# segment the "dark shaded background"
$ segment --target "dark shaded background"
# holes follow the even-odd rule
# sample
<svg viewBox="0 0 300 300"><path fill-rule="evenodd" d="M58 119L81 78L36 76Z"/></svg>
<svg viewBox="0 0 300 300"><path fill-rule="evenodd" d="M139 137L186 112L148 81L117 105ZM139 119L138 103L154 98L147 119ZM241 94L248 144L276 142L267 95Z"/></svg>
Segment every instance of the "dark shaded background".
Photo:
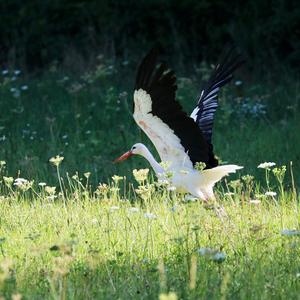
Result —
<svg viewBox="0 0 300 300"><path fill-rule="evenodd" d="M0 22L0 54L2 67L9 65L15 65L29 71L39 70L56 60L67 68L74 68L74 60L78 69L93 64L96 56L100 53L113 59L125 59L140 54L157 42L166 48L176 59L179 64L206 59L215 59L226 43L233 42L239 45L248 58L249 65L261 71L265 69L279 69L284 66L299 70L300 44L300 2L296 0L285 1L281 0L226 1L216 0L212 1L204 0L143 0L139 1L79 0L33 0L29 1L15 0L0 0L1 15Z"/></svg>

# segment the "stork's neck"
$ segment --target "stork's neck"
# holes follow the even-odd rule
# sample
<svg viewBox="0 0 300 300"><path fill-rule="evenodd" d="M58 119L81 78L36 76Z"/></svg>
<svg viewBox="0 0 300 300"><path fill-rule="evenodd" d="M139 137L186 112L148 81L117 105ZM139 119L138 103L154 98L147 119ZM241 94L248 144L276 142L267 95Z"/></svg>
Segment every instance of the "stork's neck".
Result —
<svg viewBox="0 0 300 300"><path fill-rule="evenodd" d="M157 162L149 150L145 147L145 148L142 154L141 155L148 160L148 161L153 169L156 173L156 174L163 173L164 171L163 167Z"/></svg>

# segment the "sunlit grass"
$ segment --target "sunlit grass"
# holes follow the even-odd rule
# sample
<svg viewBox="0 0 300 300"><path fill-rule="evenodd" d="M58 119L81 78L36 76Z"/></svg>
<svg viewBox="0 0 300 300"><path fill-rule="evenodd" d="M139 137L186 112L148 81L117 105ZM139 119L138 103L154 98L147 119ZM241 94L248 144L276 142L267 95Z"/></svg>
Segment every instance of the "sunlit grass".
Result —
<svg viewBox="0 0 300 300"><path fill-rule="evenodd" d="M168 184L153 181L146 170L133 171L138 183L137 187L127 182L125 177L114 175L109 184L102 183L94 190L89 183L90 173L60 176L59 168L63 162L60 156L50 160L57 172L61 188L52 187L29 179L4 177L1 186L1 225L0 229L1 273L0 280L2 295L9 298L13 295L21 295L29 299L75 299L90 298L123 299L136 298L163 299L236 298L243 299L296 298L300 287L299 250L299 200L291 177L284 167L275 167L270 164L263 165L267 181L259 184L253 176L247 175L238 180L228 181L227 186L216 189L217 201L206 203L187 198L168 188ZM281 185L285 175L291 183L291 188ZM6 163L1 162L3 173Z"/></svg>

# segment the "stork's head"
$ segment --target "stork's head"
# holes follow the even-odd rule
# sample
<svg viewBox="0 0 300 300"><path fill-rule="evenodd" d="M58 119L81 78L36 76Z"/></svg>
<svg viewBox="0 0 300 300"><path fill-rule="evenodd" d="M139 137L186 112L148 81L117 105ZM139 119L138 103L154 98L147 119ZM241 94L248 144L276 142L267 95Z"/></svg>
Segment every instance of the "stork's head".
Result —
<svg viewBox="0 0 300 300"><path fill-rule="evenodd" d="M142 155L142 157L147 150L146 146L141 143L137 143L133 145L130 150L125 153L118 158L114 160L115 163L118 162L125 160L131 156L134 155Z"/></svg>

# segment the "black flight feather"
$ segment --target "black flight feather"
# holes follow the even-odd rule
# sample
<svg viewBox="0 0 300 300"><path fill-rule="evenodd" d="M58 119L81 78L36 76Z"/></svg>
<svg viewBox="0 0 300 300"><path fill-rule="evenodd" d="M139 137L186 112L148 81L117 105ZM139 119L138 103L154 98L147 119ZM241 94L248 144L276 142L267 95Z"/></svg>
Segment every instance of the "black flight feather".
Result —
<svg viewBox="0 0 300 300"><path fill-rule="evenodd" d="M173 71L169 70L166 65L162 64L157 67L158 49L153 49L142 61L138 69L135 86L135 90L143 89L150 95L152 103L152 109L151 113L159 118L173 130L175 134L180 140L181 144L184 148L193 164L197 162L203 162L206 164L206 168L211 168L217 166L218 163L213 154L211 145L208 144L201 130L195 122L182 110L182 106L175 99L177 87L176 82L176 77Z"/></svg>
<svg viewBox="0 0 300 300"><path fill-rule="evenodd" d="M219 64L217 64L213 72L208 81L205 85L202 91L198 101L196 109L193 111L197 113L191 115L202 131L208 143L211 144L213 121L215 112L218 106L218 95L220 88L230 81L233 77L233 73L238 67L244 63L244 60L240 54L235 47L232 47L224 53L221 59Z"/></svg>

